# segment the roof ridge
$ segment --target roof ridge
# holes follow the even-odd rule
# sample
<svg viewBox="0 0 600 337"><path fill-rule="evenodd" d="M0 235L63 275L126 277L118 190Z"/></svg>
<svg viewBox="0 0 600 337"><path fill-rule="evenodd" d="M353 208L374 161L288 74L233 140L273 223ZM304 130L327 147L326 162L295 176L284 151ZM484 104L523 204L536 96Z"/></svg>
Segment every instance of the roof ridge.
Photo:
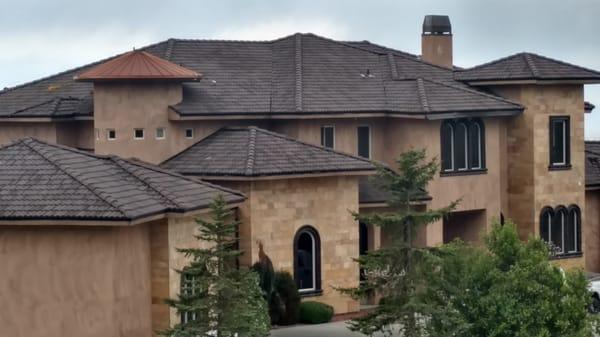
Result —
<svg viewBox="0 0 600 337"><path fill-rule="evenodd" d="M524 52L517 52L519 53L514 53L507 56L503 57L483 63L472 67L459 70L455 70L453 71L457 73L466 72L480 68L494 64L501 62L520 55L526 53Z"/></svg>
<svg viewBox="0 0 600 337"><path fill-rule="evenodd" d="M302 57L302 34L296 34L295 37L295 107L296 111L302 111L303 106L302 105L302 100L303 96L302 89Z"/></svg>
<svg viewBox="0 0 600 337"><path fill-rule="evenodd" d="M524 53L524 58L532 74L535 78L539 78L540 77L539 72L530 53Z"/></svg>
<svg viewBox="0 0 600 337"><path fill-rule="evenodd" d="M172 199L157 188L149 183L146 179L134 174L127 168L121 163L118 161L125 161L125 160L116 156L109 156L108 160L109 160L125 171L131 176L140 181L149 188L156 192L159 196L169 203L173 204L178 208L183 209L183 207L172 200Z"/></svg>
<svg viewBox="0 0 600 337"><path fill-rule="evenodd" d="M254 170L256 143L256 129L254 128L249 128L248 151L247 155L245 175L252 175Z"/></svg>
<svg viewBox="0 0 600 337"><path fill-rule="evenodd" d="M448 84L448 83L430 79L423 78L422 80L434 83L440 85L455 89L464 91L483 96L500 101L511 104L519 106L520 108L524 108L521 104L517 103L503 97L494 95L477 90L476 90L469 86L469 87L456 86Z"/></svg>
<svg viewBox="0 0 600 337"><path fill-rule="evenodd" d="M392 80L398 80L399 76L397 69L397 65L396 64L394 55L391 53L387 53L388 62L389 64L392 77Z"/></svg>
<svg viewBox="0 0 600 337"><path fill-rule="evenodd" d="M427 98L426 90L424 86L423 79L421 78L417 78L417 90L422 107L423 110L426 114L430 112L430 109L429 104Z"/></svg>
<svg viewBox="0 0 600 337"><path fill-rule="evenodd" d="M53 98L33 105L16 110L11 113L10 114L10 115L14 115L24 111L38 107L44 105L51 103L54 101L55 101L61 97L53 97ZM0 93L1 95L1 91Z"/></svg>
<svg viewBox="0 0 600 337"><path fill-rule="evenodd" d="M80 70L84 68L94 66L110 60L115 58L126 53L127 52L124 52L90 63L50 75L37 79L17 85L0 90L0 95L14 90L41 82L47 80L63 75ZM144 50L153 47L157 46L168 41L169 40L164 40L139 48L139 50Z"/></svg>
<svg viewBox="0 0 600 337"><path fill-rule="evenodd" d="M545 56L531 52L528 52L527 54L543 59L554 62L564 65L581 69L595 74L600 75L600 72L586 67L584 67L567 62Z"/></svg>
<svg viewBox="0 0 600 337"><path fill-rule="evenodd" d="M29 148L57 169L73 179L80 185L85 188L98 198L122 214L124 218L128 218L127 214L119 207L112 202L101 195L96 191L85 184L77 177L53 161L51 160L44 154L29 144L31 142L43 144L52 146L52 144L46 143L30 137L20 140L20 142ZM104 159L103 157L99 159Z"/></svg>

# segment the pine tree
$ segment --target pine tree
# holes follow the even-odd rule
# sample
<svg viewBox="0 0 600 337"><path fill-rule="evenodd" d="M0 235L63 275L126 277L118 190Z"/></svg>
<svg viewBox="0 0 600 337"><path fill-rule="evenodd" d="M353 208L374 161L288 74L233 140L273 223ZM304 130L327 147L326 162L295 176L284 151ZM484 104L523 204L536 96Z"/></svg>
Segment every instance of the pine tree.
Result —
<svg viewBox="0 0 600 337"><path fill-rule="evenodd" d="M178 271L182 279L182 290L177 299L171 299L166 302L177 311L182 319L181 323L161 334L171 337L196 337L200 336L221 337L263 337L268 335L270 328L268 310L260 288L258 274L247 269L238 268L237 260L243 253L237 249L236 229L239 223L235 221L230 221L233 212L227 208L224 200L220 195L211 204L211 221L197 220L199 227L199 233L196 237L206 248L197 248L177 249L192 261L183 269Z"/></svg>
<svg viewBox="0 0 600 337"><path fill-rule="evenodd" d="M412 150L403 154L397 159L398 171L395 172L385 167L379 167L374 182L391 195L388 203L390 211L382 213L366 214L353 213L354 218L366 224L380 227L386 236L388 244L378 249L370 251L357 260L365 276L358 288L342 289L342 291L356 298L366 297L375 294L381 298L379 306L364 317L351 321L349 329L370 335L376 332L389 332L399 329L402 336L424 336L423 320L418 317L418 304L415 297L423 274L419 271L424 248L416 247L414 243L417 231L422 227L438 220L456 207L457 201L442 209L426 210L415 208L415 202L426 196L427 185L438 171L436 160L426 161L426 154L424 150Z"/></svg>

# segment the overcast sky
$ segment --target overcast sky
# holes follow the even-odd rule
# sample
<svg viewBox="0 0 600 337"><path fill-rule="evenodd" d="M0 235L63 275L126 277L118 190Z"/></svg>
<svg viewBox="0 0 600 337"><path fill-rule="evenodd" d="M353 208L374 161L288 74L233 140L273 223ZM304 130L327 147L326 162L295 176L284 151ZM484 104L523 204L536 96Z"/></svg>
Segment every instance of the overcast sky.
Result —
<svg viewBox="0 0 600 337"><path fill-rule="evenodd" d="M169 38L224 39L273 39L296 32L310 32L336 39L353 40L366 40L416 54L420 54L420 35L423 16L427 14L445 14L450 16L454 35L454 59L457 66L468 67L521 51L534 52L594 69L600 70L600 0L394 0L343 0L331 1L235 0L204 1L196 0L145 1L111 0L90 1L82 0L24 0L12 1L2 0L0 15L0 88L13 86L125 51ZM599 106L593 114L586 116L586 139L600 139L600 85L587 85L585 91L586 99Z"/></svg>

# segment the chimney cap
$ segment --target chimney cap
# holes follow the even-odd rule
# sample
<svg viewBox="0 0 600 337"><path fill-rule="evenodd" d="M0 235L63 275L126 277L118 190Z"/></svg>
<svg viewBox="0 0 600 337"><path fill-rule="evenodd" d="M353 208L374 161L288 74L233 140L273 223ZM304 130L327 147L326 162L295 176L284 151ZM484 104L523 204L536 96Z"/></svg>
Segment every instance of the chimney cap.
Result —
<svg viewBox="0 0 600 337"><path fill-rule="evenodd" d="M423 35L451 35L452 33L451 25L450 21L449 16L445 15L426 15L423 22Z"/></svg>

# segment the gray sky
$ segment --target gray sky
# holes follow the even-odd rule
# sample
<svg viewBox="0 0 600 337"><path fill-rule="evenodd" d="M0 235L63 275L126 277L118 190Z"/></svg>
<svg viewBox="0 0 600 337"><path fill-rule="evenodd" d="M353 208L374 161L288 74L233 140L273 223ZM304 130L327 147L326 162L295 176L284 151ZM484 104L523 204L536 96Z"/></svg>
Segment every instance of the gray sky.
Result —
<svg viewBox="0 0 600 337"><path fill-rule="evenodd" d="M273 39L296 32L309 32L337 39L370 41L413 53L420 53L420 35L423 16L427 14L449 14L453 27L455 64L464 67L478 64L521 51L530 51L600 71L600 38L598 24L600 1L596 0L393 0L334 0L330 1L294 0L222 0L218 1L184 0L159 1L95 0L24 0L12 1L2 0L0 15L0 88L29 81L125 51L169 38ZM600 85L587 85L585 98L598 106L597 111L586 117L586 139L600 139Z"/></svg>

